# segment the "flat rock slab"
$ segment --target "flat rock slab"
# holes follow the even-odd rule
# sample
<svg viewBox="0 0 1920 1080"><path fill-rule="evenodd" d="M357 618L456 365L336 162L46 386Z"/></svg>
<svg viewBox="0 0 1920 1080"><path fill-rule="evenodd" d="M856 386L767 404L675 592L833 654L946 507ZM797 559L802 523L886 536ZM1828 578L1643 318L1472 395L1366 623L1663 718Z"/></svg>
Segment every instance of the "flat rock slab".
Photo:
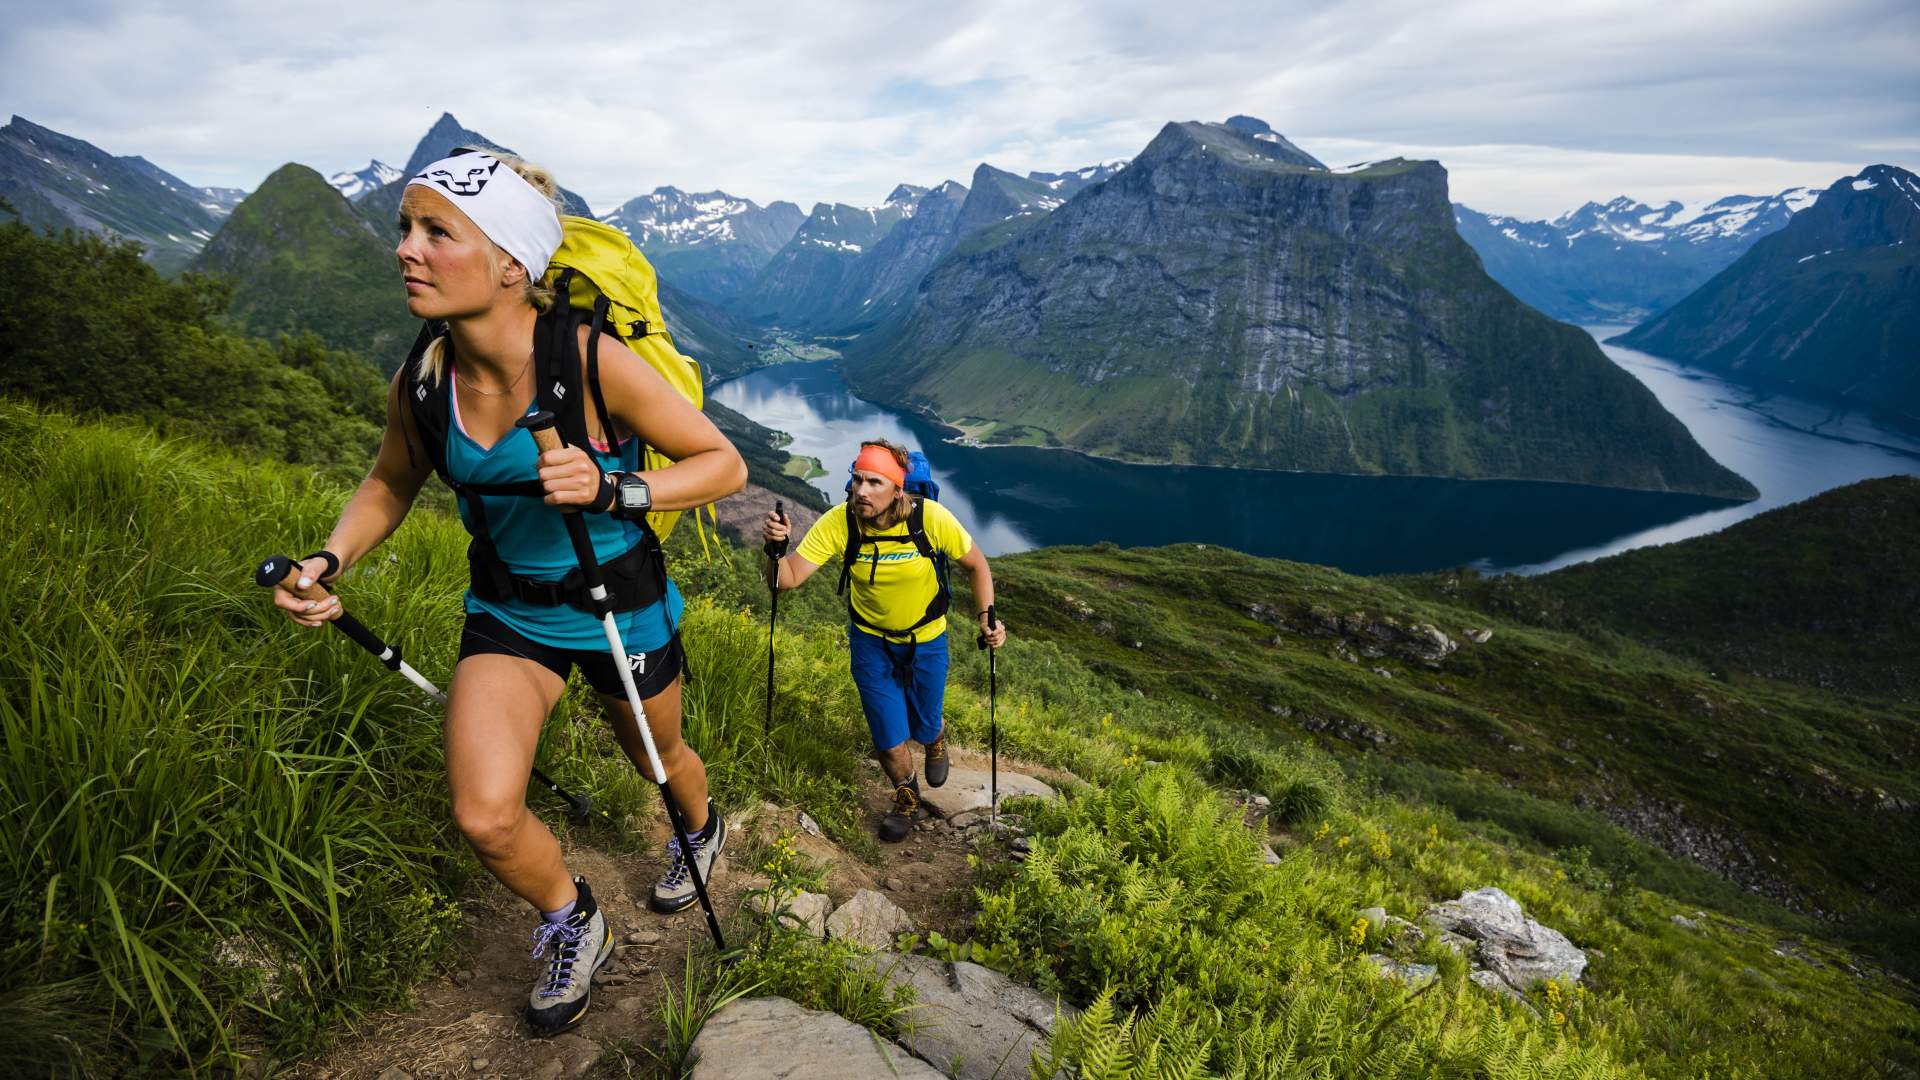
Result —
<svg viewBox="0 0 1920 1080"><path fill-rule="evenodd" d="M990 805L990 775L988 770L963 767L954 764L950 769L946 783L937 789L921 784L921 801L940 816L949 818L968 811L985 811ZM1012 796L1033 796L1050 799L1056 795L1053 789L1041 780L1002 768L998 777L998 794L1002 803Z"/></svg>
<svg viewBox="0 0 1920 1080"><path fill-rule="evenodd" d="M860 889L826 919L826 928L829 936L872 950L891 949L898 934L913 932L916 928L912 919L905 911L881 894L870 889Z"/></svg>
<svg viewBox="0 0 1920 1080"><path fill-rule="evenodd" d="M917 1007L909 1018L910 1029L899 1041L921 1058L933 1063L954 1080L1008 1080L1028 1077L1033 1050L1043 1046L1052 1033L1057 1016L1074 1017L1079 1011L980 965L964 962L952 963L920 955L875 955L863 961L893 985L910 984L916 992Z"/></svg>
<svg viewBox="0 0 1920 1080"><path fill-rule="evenodd" d="M941 1073L890 1042L835 1014L808 1009L784 998L768 997L733 1001L709 1017L689 1053L692 1080L811 1080L830 1077L836 1080L946 1080Z"/></svg>

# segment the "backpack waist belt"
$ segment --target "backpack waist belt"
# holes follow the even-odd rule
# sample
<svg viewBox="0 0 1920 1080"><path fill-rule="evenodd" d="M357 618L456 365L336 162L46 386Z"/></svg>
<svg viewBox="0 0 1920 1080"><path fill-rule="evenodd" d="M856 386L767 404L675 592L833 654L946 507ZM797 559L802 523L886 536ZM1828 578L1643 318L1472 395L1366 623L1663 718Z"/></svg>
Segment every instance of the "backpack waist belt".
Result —
<svg viewBox="0 0 1920 1080"><path fill-rule="evenodd" d="M479 599L495 602L514 600L540 607L570 606L595 615L598 611L588 593L584 574L577 566L559 581L535 579L514 574L477 538L469 545L470 587ZM601 564L613 611L637 610L659 602L665 595L664 565L657 545L648 537L620 556Z"/></svg>

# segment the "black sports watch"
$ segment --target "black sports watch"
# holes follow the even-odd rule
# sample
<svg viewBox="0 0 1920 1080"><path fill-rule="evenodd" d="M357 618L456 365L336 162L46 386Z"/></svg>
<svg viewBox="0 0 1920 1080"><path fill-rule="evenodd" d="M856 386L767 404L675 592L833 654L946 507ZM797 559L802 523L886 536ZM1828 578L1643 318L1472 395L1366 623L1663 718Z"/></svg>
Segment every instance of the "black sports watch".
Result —
<svg viewBox="0 0 1920 1080"><path fill-rule="evenodd" d="M647 513L651 508L651 494L649 486L644 478L633 472L615 473L616 493L614 510L619 517L637 518Z"/></svg>

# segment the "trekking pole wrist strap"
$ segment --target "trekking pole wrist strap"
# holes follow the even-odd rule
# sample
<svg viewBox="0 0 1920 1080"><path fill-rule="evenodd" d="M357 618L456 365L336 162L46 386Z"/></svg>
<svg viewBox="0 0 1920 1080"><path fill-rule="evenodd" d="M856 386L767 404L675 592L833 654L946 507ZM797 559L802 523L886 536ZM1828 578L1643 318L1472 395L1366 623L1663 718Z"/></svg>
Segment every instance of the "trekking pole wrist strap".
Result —
<svg viewBox="0 0 1920 1080"><path fill-rule="evenodd" d="M617 493L617 486L613 474L602 472L598 491L593 502L583 507L586 512L595 513L605 513L613 507Z"/></svg>
<svg viewBox="0 0 1920 1080"><path fill-rule="evenodd" d="M320 575L319 580L324 581L331 581L341 572L341 560L335 553L323 548L305 556L300 560L302 564L316 558L324 559L328 568Z"/></svg>

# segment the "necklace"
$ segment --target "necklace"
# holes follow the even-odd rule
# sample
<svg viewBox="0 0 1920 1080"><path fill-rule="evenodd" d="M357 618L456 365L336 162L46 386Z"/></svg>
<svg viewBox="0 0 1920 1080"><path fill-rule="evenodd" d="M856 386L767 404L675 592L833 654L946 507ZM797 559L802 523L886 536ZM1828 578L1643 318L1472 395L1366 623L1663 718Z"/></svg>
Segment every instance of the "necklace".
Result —
<svg viewBox="0 0 1920 1080"><path fill-rule="evenodd" d="M483 389L460 374L456 367L455 374L459 381L475 393L484 396L504 396L512 391L530 368L533 358L530 352L529 358L519 374L503 389L491 391Z"/></svg>

